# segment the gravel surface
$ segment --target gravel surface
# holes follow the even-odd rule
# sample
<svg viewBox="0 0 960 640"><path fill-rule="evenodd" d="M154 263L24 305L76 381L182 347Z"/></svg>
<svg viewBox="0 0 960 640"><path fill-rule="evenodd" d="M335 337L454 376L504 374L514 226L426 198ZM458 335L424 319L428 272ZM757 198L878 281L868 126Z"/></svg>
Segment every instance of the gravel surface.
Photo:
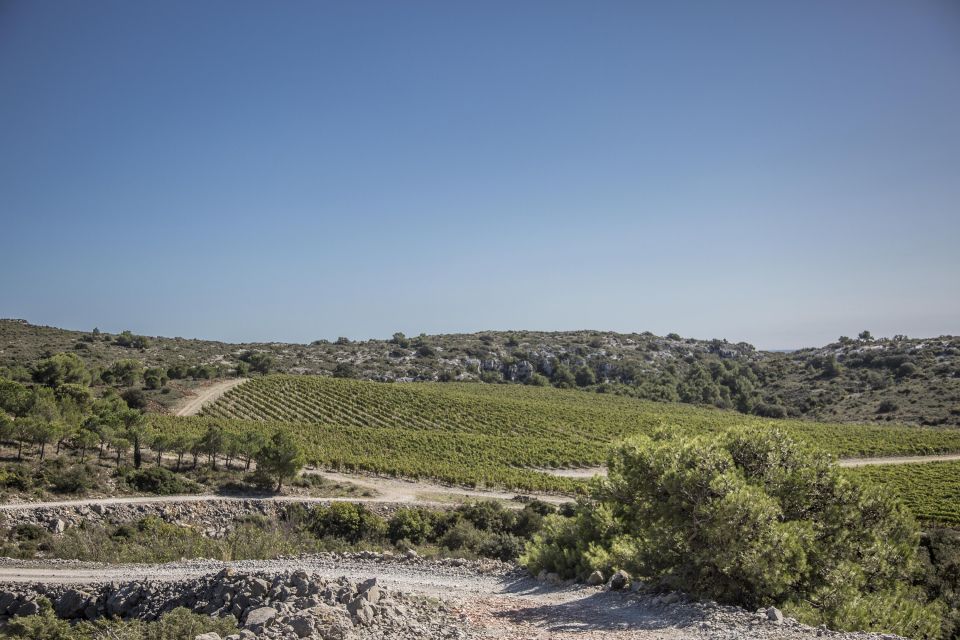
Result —
<svg viewBox="0 0 960 640"><path fill-rule="evenodd" d="M517 497L534 498L555 504L571 502L574 498L562 495L470 489L417 480L359 474L347 474L308 469L303 472L309 475L317 475L333 482L349 484L368 489L376 494L372 497L353 496L335 497L312 497L296 495L276 496L259 494L241 495L193 494L183 495L102 497L68 500L44 501L12 501L0 505L0 514L7 512L22 512L33 509L78 509L96 507L110 507L120 505L137 505L212 502L285 502L316 503L347 502L377 504L398 504L434 507L454 506L473 500L499 500L523 506Z"/></svg>
<svg viewBox="0 0 960 640"><path fill-rule="evenodd" d="M841 458L837 460L837 466L851 468L866 466L895 465L904 464L915 464L933 462L960 461L960 454L933 454L921 456L893 456L854 458ZM595 466L593 467L563 468L541 468L537 470L551 476L581 479L587 479L597 476L607 476L607 470L606 466Z"/></svg>
<svg viewBox="0 0 960 640"><path fill-rule="evenodd" d="M614 639L635 640L713 638L724 640L743 637L793 640L820 638L843 640L894 638L862 633L840 633L808 627L771 611L748 612L738 608L690 601L680 593L653 595L601 586L591 587L534 579L512 565L493 561L429 560L413 557L364 552L348 554L324 554L265 561L222 562L202 559L157 565L108 565L71 561L61 562L0 560L0 590L18 594L35 587L61 596L65 591L91 593L107 587L129 594L132 585L152 585L153 593L170 593L171 584L182 584L193 593L199 581L209 586L214 575L260 576L270 580L300 572L315 581L338 581L339 585L360 584L372 578L396 601L407 603L405 611L417 620L359 623L355 618L351 638L405 638L409 628L419 629L409 637L584 640ZM297 612L283 605L270 604L289 618ZM279 626L275 634L250 637L287 637ZM141 603L140 610L155 610Z"/></svg>

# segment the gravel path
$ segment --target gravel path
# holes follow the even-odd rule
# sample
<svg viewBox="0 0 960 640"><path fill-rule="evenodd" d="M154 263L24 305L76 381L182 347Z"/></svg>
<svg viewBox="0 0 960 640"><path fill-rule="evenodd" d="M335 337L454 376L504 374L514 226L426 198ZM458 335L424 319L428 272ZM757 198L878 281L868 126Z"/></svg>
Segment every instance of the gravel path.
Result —
<svg viewBox="0 0 960 640"><path fill-rule="evenodd" d="M170 503L188 503L222 501L241 501L258 500L280 502L320 503L347 502L381 504L406 504L433 507L440 507L460 504L471 500L486 499L512 501L519 495L535 498L555 504L570 502L571 498L559 495L476 490L398 478L345 474L309 469L305 473L317 475L338 483L347 483L371 490L376 494L372 497L312 497L295 495L289 496L265 496L261 494L242 495L238 494L226 495L211 494L156 496L128 496L56 501L26 502L12 502L0 504L0 511L70 507L87 507L97 505L124 505ZM522 506L522 502L516 500L517 507Z"/></svg>
<svg viewBox="0 0 960 640"><path fill-rule="evenodd" d="M549 584L536 581L509 565L491 561L427 560L365 553L357 554L323 554L264 561L221 562L209 560L184 561L159 565L108 565L71 561L21 561L0 558L0 583L11 585L39 582L72 586L153 581L176 582L213 574L229 566L238 572L262 575L299 571L332 579L344 577L357 582L376 576L378 584L394 591L443 599L460 622L465 633L449 636L506 640L530 639L543 640L689 640L709 638L719 640L748 637L781 640L828 638L850 640L880 637L867 634L841 634L807 627L787 618L779 623L770 622L766 613L753 613L712 603L690 602L678 594L659 595L608 591L600 587Z"/></svg>
<svg viewBox="0 0 960 640"><path fill-rule="evenodd" d="M848 468L867 466L914 464L934 462L960 461L960 454L938 454L919 456L894 456L851 458L841 458L837 460L838 466ZM598 475L603 476L607 474L606 466L596 466L594 467L568 468L542 468L537 470L552 476L582 479L588 479Z"/></svg>
<svg viewBox="0 0 960 640"><path fill-rule="evenodd" d="M358 554L317 554L277 560L255 560L228 562L205 559L187 560L162 564L123 564L113 565L89 562L56 560L52 561L0 559L0 582L38 582L66 584L92 584L127 581L177 581L217 572L229 566L239 572L274 574L286 571L300 570L330 578L344 576L354 579L363 579L376 575L386 586L431 596L448 595L455 592L461 594L496 593L507 585L501 572L484 573L460 566L456 562L394 561L368 554L372 559L349 556Z"/></svg>
<svg viewBox="0 0 960 640"><path fill-rule="evenodd" d="M116 497L60 501L32 502L17 502L0 504L0 511L36 508L103 505L195 502L225 500L237 501L254 499L287 502L359 502L387 504L405 504L435 507L462 503L470 500L487 499L511 501L519 495L531 497L555 504L571 501L569 497L550 494L480 490L438 484L420 480L332 472L308 468L304 473L323 477L333 482L357 485L375 492L375 497L315 497L289 496L237 495L227 496L210 494L194 495ZM960 461L960 454L938 454L940 455L863 458L845 458L838 461L839 466L852 468L873 465L914 464L943 461ZM607 475L605 466L561 469L539 469L545 473L556 476L587 479L597 475Z"/></svg>
<svg viewBox="0 0 960 640"><path fill-rule="evenodd" d="M875 457L861 458L843 458L838 461L839 466L852 468L864 466L885 465L914 464L921 463L955 461L960 461L960 454L936 454L938 455L914 456Z"/></svg>
<svg viewBox="0 0 960 640"><path fill-rule="evenodd" d="M203 407L205 405L216 400L229 390L246 382L249 379L243 378L238 378L217 382L205 387L197 389L196 395L190 396L184 399L183 403L174 411L174 415L179 416L190 416L197 415Z"/></svg>

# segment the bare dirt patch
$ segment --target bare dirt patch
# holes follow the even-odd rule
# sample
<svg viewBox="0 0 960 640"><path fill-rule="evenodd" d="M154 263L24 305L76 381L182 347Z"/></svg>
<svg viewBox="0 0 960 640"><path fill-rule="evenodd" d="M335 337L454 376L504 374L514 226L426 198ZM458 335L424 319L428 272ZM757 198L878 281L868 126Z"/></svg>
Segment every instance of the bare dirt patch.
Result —
<svg viewBox="0 0 960 640"><path fill-rule="evenodd" d="M205 405L215 401L228 391L233 388L248 381L248 378L239 378L235 379L218 381L204 387L196 389L195 395L186 397L181 405L173 410L175 416L190 416L197 415Z"/></svg>

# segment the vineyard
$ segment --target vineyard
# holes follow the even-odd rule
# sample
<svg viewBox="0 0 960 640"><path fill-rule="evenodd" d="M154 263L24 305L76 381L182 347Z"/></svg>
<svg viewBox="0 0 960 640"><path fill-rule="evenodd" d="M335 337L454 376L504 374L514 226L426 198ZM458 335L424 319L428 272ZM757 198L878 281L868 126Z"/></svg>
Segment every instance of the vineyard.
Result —
<svg viewBox="0 0 960 640"><path fill-rule="evenodd" d="M872 424L835 424L793 420L770 420L727 411L676 404L647 402L619 396L577 393L557 389L517 386L465 384L387 384L309 376L272 376L255 380L233 390L202 412L206 417L261 421L310 423L410 433L432 433L452 438L479 437L538 440L550 450L560 444L565 454L547 455L538 462L521 462L538 466L587 466L604 462L607 445L634 433L648 433L659 427L678 428L698 432L720 431L736 425L765 428L773 424L808 442L839 456L919 455L960 451L960 430Z"/></svg>
<svg viewBox="0 0 960 640"><path fill-rule="evenodd" d="M165 433L196 438L213 426L241 436L248 431L289 430L301 441L312 463L332 469L357 470L416 478L431 478L468 486L503 486L515 489L572 492L583 482L544 474L535 467L573 467L603 464L610 444L631 434L649 433L658 428L680 429L690 432L716 432L736 425L762 429L776 426L839 457L960 452L960 430L896 426L827 424L786 420L772 420L685 405L644 402L628 398L546 388L468 384L388 384L319 377L273 376L257 379L232 390L196 418L153 417L153 427Z"/></svg>
<svg viewBox="0 0 960 640"><path fill-rule="evenodd" d="M856 475L884 485L910 508L920 521L956 527L960 525L960 462L931 462L919 464L862 467L851 471Z"/></svg>

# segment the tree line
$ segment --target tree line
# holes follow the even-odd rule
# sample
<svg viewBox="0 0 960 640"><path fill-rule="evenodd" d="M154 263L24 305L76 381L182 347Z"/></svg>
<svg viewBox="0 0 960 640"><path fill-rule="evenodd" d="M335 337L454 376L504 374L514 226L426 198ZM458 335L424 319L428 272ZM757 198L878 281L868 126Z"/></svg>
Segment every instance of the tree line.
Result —
<svg viewBox="0 0 960 640"><path fill-rule="evenodd" d="M76 354L61 353L40 361L34 368L32 384L0 377L0 440L15 445L17 462L31 454L43 461L54 447L58 456L65 448L74 452L82 463L94 452L99 460L112 454L118 467L129 460L137 470L145 463L145 451L151 450L157 466L162 465L164 453L176 454L176 470L180 471L187 456L192 457L192 469L202 459L216 470L221 459L227 468L238 460L247 472L255 460L262 473L274 478L279 492L284 480L296 474L304 463L302 449L289 435L279 433L272 435L250 431L235 433L212 424L202 435L164 430L145 420L143 396L130 389L122 393L110 387L97 396L89 386L93 377ZM164 381L163 374L142 366L137 360L122 360L111 365L109 378L125 384L134 382L135 374L142 372L147 383L154 374Z"/></svg>

